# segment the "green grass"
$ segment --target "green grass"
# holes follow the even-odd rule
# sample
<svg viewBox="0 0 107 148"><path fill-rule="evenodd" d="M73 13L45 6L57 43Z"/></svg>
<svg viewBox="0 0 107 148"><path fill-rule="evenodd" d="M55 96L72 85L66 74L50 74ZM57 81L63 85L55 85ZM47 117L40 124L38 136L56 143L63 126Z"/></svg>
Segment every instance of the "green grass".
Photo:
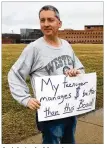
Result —
<svg viewBox="0 0 107 148"><path fill-rule="evenodd" d="M10 45L6 44L8 45L4 44L6 45L2 45L2 143L7 144L7 143L10 144L16 143L23 139L35 134L39 132L38 131L36 127L35 129L36 124L35 123L35 112L28 109L24 107L15 101L12 97L8 86L7 77L8 72L12 66L19 56L23 49L26 45L22 44L17 45L17 44ZM96 45L94 44L74 44L72 46L76 54L79 58L83 64L85 68L86 73L96 72L98 80L97 81L97 92L96 109L104 107L103 106L103 44ZM30 82L28 77L27 82L30 87ZM32 94L31 86L30 89L30 90Z"/></svg>

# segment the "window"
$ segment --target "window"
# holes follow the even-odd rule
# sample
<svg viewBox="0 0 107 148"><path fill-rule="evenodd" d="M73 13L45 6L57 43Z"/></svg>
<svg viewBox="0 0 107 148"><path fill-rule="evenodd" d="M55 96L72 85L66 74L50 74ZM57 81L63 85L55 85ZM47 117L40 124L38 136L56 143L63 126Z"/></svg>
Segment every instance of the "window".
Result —
<svg viewBox="0 0 107 148"><path fill-rule="evenodd" d="M91 27L89 26L87 26L87 29L91 29Z"/></svg>

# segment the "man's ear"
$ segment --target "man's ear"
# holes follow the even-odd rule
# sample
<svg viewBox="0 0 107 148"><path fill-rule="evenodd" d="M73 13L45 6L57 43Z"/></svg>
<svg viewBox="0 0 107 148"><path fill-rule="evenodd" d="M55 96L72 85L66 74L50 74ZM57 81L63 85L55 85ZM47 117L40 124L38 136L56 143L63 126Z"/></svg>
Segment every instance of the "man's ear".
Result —
<svg viewBox="0 0 107 148"><path fill-rule="evenodd" d="M59 26L60 24L59 28L63 27L62 26L62 21L59 21Z"/></svg>

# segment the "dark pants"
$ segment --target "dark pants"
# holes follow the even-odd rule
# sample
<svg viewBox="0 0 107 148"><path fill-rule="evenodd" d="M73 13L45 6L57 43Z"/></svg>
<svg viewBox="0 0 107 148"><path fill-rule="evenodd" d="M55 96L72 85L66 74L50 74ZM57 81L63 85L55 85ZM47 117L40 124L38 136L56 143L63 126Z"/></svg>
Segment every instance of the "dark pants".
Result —
<svg viewBox="0 0 107 148"><path fill-rule="evenodd" d="M51 121L37 122L38 129L42 132L42 139L43 139L42 143L45 144L75 144L75 133L77 120L75 116L66 118L62 119L54 120Z"/></svg>

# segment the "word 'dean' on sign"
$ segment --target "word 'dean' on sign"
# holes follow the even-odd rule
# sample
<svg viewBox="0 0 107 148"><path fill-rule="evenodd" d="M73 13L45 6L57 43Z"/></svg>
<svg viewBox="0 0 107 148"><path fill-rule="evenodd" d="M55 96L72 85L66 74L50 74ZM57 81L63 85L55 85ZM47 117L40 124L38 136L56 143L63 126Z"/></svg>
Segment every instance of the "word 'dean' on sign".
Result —
<svg viewBox="0 0 107 148"><path fill-rule="evenodd" d="M64 118L71 116L82 114L88 112L89 112L95 109L96 93L96 73L91 73L87 74L80 74L76 77L71 77L63 75L51 76L37 77L35 78L35 82L36 98L41 102L41 106L39 110L38 108L38 120L41 121L53 120L57 119Z"/></svg>

